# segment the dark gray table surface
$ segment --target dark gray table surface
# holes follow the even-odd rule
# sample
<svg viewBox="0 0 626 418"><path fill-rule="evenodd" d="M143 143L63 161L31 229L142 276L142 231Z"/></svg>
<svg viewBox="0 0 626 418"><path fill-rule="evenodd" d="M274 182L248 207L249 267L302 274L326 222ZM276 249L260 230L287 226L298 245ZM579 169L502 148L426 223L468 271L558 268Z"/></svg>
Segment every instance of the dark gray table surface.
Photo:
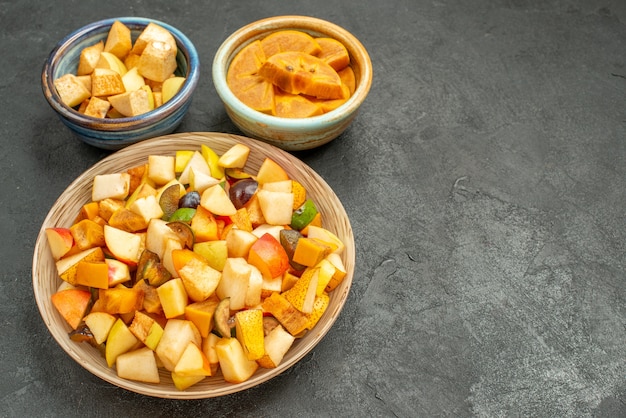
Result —
<svg viewBox="0 0 626 418"><path fill-rule="evenodd" d="M280 1L23 1L0 5L1 178L0 283L0 417L43 416L399 416L531 416L535 417L626 416L626 192L626 3L622 0L414 0L394 1L354 0ZM206 131L240 133L227 117L213 87L209 68L220 43L236 29L259 18L283 14L313 15L337 23L354 33L369 50L375 71L371 92L353 126L336 141L315 150L295 154L325 178L345 205L356 237L357 265L349 298L334 327L314 350L290 370L256 388L217 399L178 401L146 397L113 386L90 374L61 350L47 331L33 298L31 271L34 242L48 209L74 178L109 153L81 143L63 126L41 95L40 72L47 54L65 34L93 20L129 15L157 18L184 30L200 52L202 77L191 109L177 132Z"/></svg>

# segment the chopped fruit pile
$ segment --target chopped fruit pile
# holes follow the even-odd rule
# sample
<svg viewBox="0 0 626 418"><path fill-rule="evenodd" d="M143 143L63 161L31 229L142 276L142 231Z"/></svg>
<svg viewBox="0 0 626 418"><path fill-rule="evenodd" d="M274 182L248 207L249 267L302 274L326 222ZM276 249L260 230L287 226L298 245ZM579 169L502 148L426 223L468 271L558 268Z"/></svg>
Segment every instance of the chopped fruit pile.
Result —
<svg viewBox="0 0 626 418"><path fill-rule="evenodd" d="M320 115L335 109L348 100L355 90L355 75L350 63L350 56L345 46L335 39L325 37L315 38L305 32L294 30L280 30L247 45L234 57L227 74L227 83L235 95L245 104L255 110L271 115L288 118L300 118Z"/></svg>
<svg viewBox="0 0 626 418"><path fill-rule="evenodd" d="M54 80L54 84L63 102L69 107L76 108L79 112L92 117L105 118L131 117L145 113L158 107L170 100L180 89L187 78L174 75L177 68L177 43L169 31L154 23L149 23L133 44L130 29L119 21L114 21L105 40L84 48L81 52L76 74L67 73Z"/></svg>
<svg viewBox="0 0 626 418"><path fill-rule="evenodd" d="M343 260L344 243L331 231L322 226L322 215L303 186L272 159L266 157L256 174L245 170L250 148L238 142L221 155L203 143L200 150L181 150L172 155L150 155L146 163L123 172L97 175L93 180L92 200L83 206L72 225L46 228L45 234L62 284L51 297L53 305L72 329L69 335L72 340L89 343L101 350L109 367L114 367L120 378L157 384L161 381L159 370L170 373L175 386L182 391L210 376L221 374L226 382L238 383L249 379L259 368L277 368L294 342L315 326L329 304L329 295L347 275Z"/></svg>

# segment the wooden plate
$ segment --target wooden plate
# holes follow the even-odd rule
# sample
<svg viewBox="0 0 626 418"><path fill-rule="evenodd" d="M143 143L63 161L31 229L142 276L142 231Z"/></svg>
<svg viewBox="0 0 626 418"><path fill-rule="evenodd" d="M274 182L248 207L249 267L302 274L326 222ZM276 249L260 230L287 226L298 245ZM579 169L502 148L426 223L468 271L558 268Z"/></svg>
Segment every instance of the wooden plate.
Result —
<svg viewBox="0 0 626 418"><path fill-rule="evenodd" d="M112 154L96 164L74 180L55 202L42 224L35 246L32 269L34 295L41 315L51 334L66 353L87 370L106 381L131 391L160 398L195 399L223 396L256 386L276 376L295 364L314 348L327 333L337 318L346 301L352 281L355 262L355 250L353 232L345 210L337 196L325 181L312 169L290 154L268 144L241 136L218 133L202 133L198 132L168 135L140 142ZM257 171L265 157L271 157L285 169L291 177L303 184L323 216L324 227L334 232L345 244L343 259L347 272L345 279L330 295L329 306L317 325L302 338L297 340L286 355L282 363L275 369L259 369L254 376L247 381L239 384L226 383L220 374L210 377L184 391L180 391L173 385L169 372L161 370L161 384L147 384L119 378L114 369L107 367L105 360L98 350L88 344L71 341L68 336L71 329L52 305L50 297L61 283L47 243L45 228L56 226L70 226L77 215L82 205L90 201L92 181L95 175L117 172L145 163L149 154L174 155L176 150L189 149L200 149L201 144L207 144L220 155L236 143L242 143L250 147L251 151L246 168L253 172Z"/></svg>

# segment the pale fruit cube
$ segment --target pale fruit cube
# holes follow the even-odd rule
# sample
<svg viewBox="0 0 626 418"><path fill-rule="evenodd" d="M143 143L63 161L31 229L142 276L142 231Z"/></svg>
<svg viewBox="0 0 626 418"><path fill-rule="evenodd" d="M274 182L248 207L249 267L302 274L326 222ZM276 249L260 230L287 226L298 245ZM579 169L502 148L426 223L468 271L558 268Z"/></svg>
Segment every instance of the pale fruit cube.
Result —
<svg viewBox="0 0 626 418"><path fill-rule="evenodd" d="M108 69L113 71L117 73L122 76L128 71L125 65L118 57L113 54L109 52L103 51L100 55L99 61L96 65L96 69Z"/></svg>
<svg viewBox="0 0 626 418"><path fill-rule="evenodd" d="M129 351L140 344L139 340L135 337L123 321L119 318L117 318L110 331L106 342L105 353L106 361L109 367L112 367L116 362L118 356Z"/></svg>
<svg viewBox="0 0 626 418"><path fill-rule="evenodd" d="M126 263L135 265L138 261L142 244L142 237L138 234L125 231L106 224L104 227L104 235L106 246L115 258Z"/></svg>
<svg viewBox="0 0 626 418"><path fill-rule="evenodd" d="M205 379L207 377L202 375L196 376L191 376L181 375L171 371L171 377L174 384L177 389L182 391Z"/></svg>
<svg viewBox="0 0 626 418"><path fill-rule="evenodd" d="M69 228L53 227L45 229L47 240L54 260L58 260L70 251L73 245L74 241L73 237Z"/></svg>
<svg viewBox="0 0 626 418"><path fill-rule="evenodd" d="M233 228L228 233L226 237L226 241L228 256L234 258L241 257L247 259L249 251L253 244L257 241L258 237L251 232L240 229Z"/></svg>
<svg viewBox="0 0 626 418"><path fill-rule="evenodd" d="M158 82L163 82L167 79L172 76L177 67L176 57L177 53L177 49L168 43L159 41L154 41L147 44L141 55L138 65L139 73L146 78Z"/></svg>
<svg viewBox="0 0 626 418"><path fill-rule="evenodd" d="M116 360L116 365L117 375L121 378L142 382L151 383L160 383L159 373L156 358L153 351L147 347L143 347L136 350L119 355Z"/></svg>
<svg viewBox="0 0 626 418"><path fill-rule="evenodd" d="M182 354L173 371L175 373L182 376L212 376L211 367L207 357L195 342L189 342Z"/></svg>
<svg viewBox="0 0 626 418"><path fill-rule="evenodd" d="M285 355L292 345L295 340L295 338L280 325L278 325L268 333L264 340L265 350L264 356L256 361L260 366L266 368L275 368L281 363Z"/></svg>
<svg viewBox="0 0 626 418"><path fill-rule="evenodd" d="M194 173L203 173L210 176L210 169L207 162L203 157L201 153L197 151L195 151L190 158L184 168L180 175L179 180L182 184L190 184L190 172L193 168Z"/></svg>
<svg viewBox="0 0 626 418"><path fill-rule="evenodd" d="M165 249L170 239L178 240L179 239L175 232L167 225L167 221L155 218L150 221L146 232L146 248L157 255L162 261L165 253Z"/></svg>
<svg viewBox="0 0 626 418"><path fill-rule="evenodd" d="M163 215L163 211L160 205L156 200L155 195L151 195L142 197L135 200L132 204L129 209L135 213L141 216L146 222L146 223L155 218L161 218Z"/></svg>
<svg viewBox="0 0 626 418"><path fill-rule="evenodd" d="M104 48L104 51L109 52L121 59L125 58L132 48L131 33L130 29L120 21L115 21L112 25L109 31Z"/></svg>
<svg viewBox="0 0 626 418"><path fill-rule="evenodd" d="M172 48L176 48L176 41L169 31L157 24L150 22L144 29L135 41L135 43L132 49L132 54L141 55L148 44L155 41L159 41L169 43Z"/></svg>
<svg viewBox="0 0 626 418"><path fill-rule="evenodd" d="M176 171L175 169L176 161L174 156L156 155L148 155L148 177L157 185L164 185L171 181L176 179Z"/></svg>
<svg viewBox="0 0 626 418"><path fill-rule="evenodd" d="M107 100L104 100L94 96L89 99L88 104L85 109L84 112L85 115L99 118L104 118L109 110L111 105Z"/></svg>
<svg viewBox="0 0 626 418"><path fill-rule="evenodd" d="M190 299L195 302L200 302L205 300L214 293L222 277L222 273L209 266L205 261L195 258L191 258L183 267L178 270L179 275L183 282L186 291Z"/></svg>
<svg viewBox="0 0 626 418"><path fill-rule="evenodd" d="M121 76L118 72L108 68L95 68L91 77L91 93L93 96L104 97L124 93L125 89Z"/></svg>
<svg viewBox="0 0 626 418"><path fill-rule="evenodd" d="M83 48L80 53L79 62L77 70L77 76L88 75L92 73L98 62L100 57L100 53L104 50L104 41L100 41L93 45Z"/></svg>
<svg viewBox="0 0 626 418"><path fill-rule="evenodd" d="M230 383L240 383L246 381L255 373L259 366L256 361L247 358L241 345L237 339L233 337L226 337L221 339L216 343L215 348L218 357L221 370L225 380Z"/></svg>
<svg viewBox="0 0 626 418"><path fill-rule="evenodd" d="M286 225L291 223L293 211L293 203L294 197L293 193L278 192L270 191L262 189L257 191L257 195L263 216L267 223L274 225Z"/></svg>
<svg viewBox="0 0 626 418"><path fill-rule="evenodd" d="M85 316L84 320L89 329L92 333L97 344L101 344L106 341L110 331L116 321L116 317L108 313L104 312L92 312Z"/></svg>
<svg viewBox="0 0 626 418"><path fill-rule="evenodd" d="M247 161L250 152L250 148L243 144L237 144L234 145L221 155L217 163L222 167L227 168L243 168Z"/></svg>
<svg viewBox="0 0 626 418"><path fill-rule="evenodd" d="M169 280L157 288L157 292L164 314L166 318L175 318L185 314L185 308L188 303L188 298L182 279L178 278L174 278Z"/></svg>
<svg viewBox="0 0 626 418"><path fill-rule="evenodd" d="M252 270L252 266L243 258L228 258L224 266L222 273L222 277L216 289L217 296L221 299L230 298L230 306L232 310L239 310L244 308L245 304L249 281Z"/></svg>
<svg viewBox="0 0 626 418"><path fill-rule="evenodd" d="M200 205L215 215L226 216L231 216L236 214L237 210L231 200L226 191L218 184L208 188L202 193L201 198Z"/></svg>
<svg viewBox="0 0 626 418"><path fill-rule="evenodd" d="M139 89L146 85L143 77L139 73L136 67L134 67L126 72L122 77L122 81L124 85L126 92L134 91Z"/></svg>
<svg viewBox="0 0 626 418"><path fill-rule="evenodd" d="M168 320L164 328L164 331L160 341L155 351L165 368L170 371L174 371L175 367L190 342L200 346L202 341L202 338L197 328L191 321L173 318Z"/></svg>
<svg viewBox="0 0 626 418"><path fill-rule="evenodd" d="M175 76L177 77L171 77L163 81L162 90L162 98L163 104L167 102L176 95L186 81L186 77Z"/></svg>
<svg viewBox="0 0 626 418"><path fill-rule="evenodd" d="M288 173L277 163L269 158L265 158L258 171L257 176L257 180L260 186L266 183L285 180L289 179Z"/></svg>
<svg viewBox="0 0 626 418"><path fill-rule="evenodd" d="M87 88L79 81L75 75L71 74L66 74L54 80L54 85L63 103L70 107L76 107L91 96L91 94Z"/></svg>
<svg viewBox="0 0 626 418"><path fill-rule="evenodd" d="M151 109L149 97L148 93L142 89L111 95L107 99L116 110L126 117L131 117L143 114L149 112Z"/></svg>
<svg viewBox="0 0 626 418"><path fill-rule="evenodd" d="M116 173L102 174L94 176L92 191L92 201L100 201L108 198L122 200L128 196L130 188L130 174L125 172L123 173Z"/></svg>

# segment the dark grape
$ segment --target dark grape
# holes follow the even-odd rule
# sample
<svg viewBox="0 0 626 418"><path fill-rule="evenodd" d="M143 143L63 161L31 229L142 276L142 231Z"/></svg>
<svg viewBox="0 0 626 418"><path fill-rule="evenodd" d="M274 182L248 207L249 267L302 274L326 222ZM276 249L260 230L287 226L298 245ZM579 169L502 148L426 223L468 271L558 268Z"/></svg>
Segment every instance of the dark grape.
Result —
<svg viewBox="0 0 626 418"><path fill-rule="evenodd" d="M196 208L200 203L201 197L198 191L191 191L182 196L179 201L178 206L180 208Z"/></svg>
<svg viewBox="0 0 626 418"><path fill-rule="evenodd" d="M229 196L235 208L239 209L245 205L248 201L254 194L258 187L257 181L251 178L248 178L239 180L232 184L229 190Z"/></svg>

